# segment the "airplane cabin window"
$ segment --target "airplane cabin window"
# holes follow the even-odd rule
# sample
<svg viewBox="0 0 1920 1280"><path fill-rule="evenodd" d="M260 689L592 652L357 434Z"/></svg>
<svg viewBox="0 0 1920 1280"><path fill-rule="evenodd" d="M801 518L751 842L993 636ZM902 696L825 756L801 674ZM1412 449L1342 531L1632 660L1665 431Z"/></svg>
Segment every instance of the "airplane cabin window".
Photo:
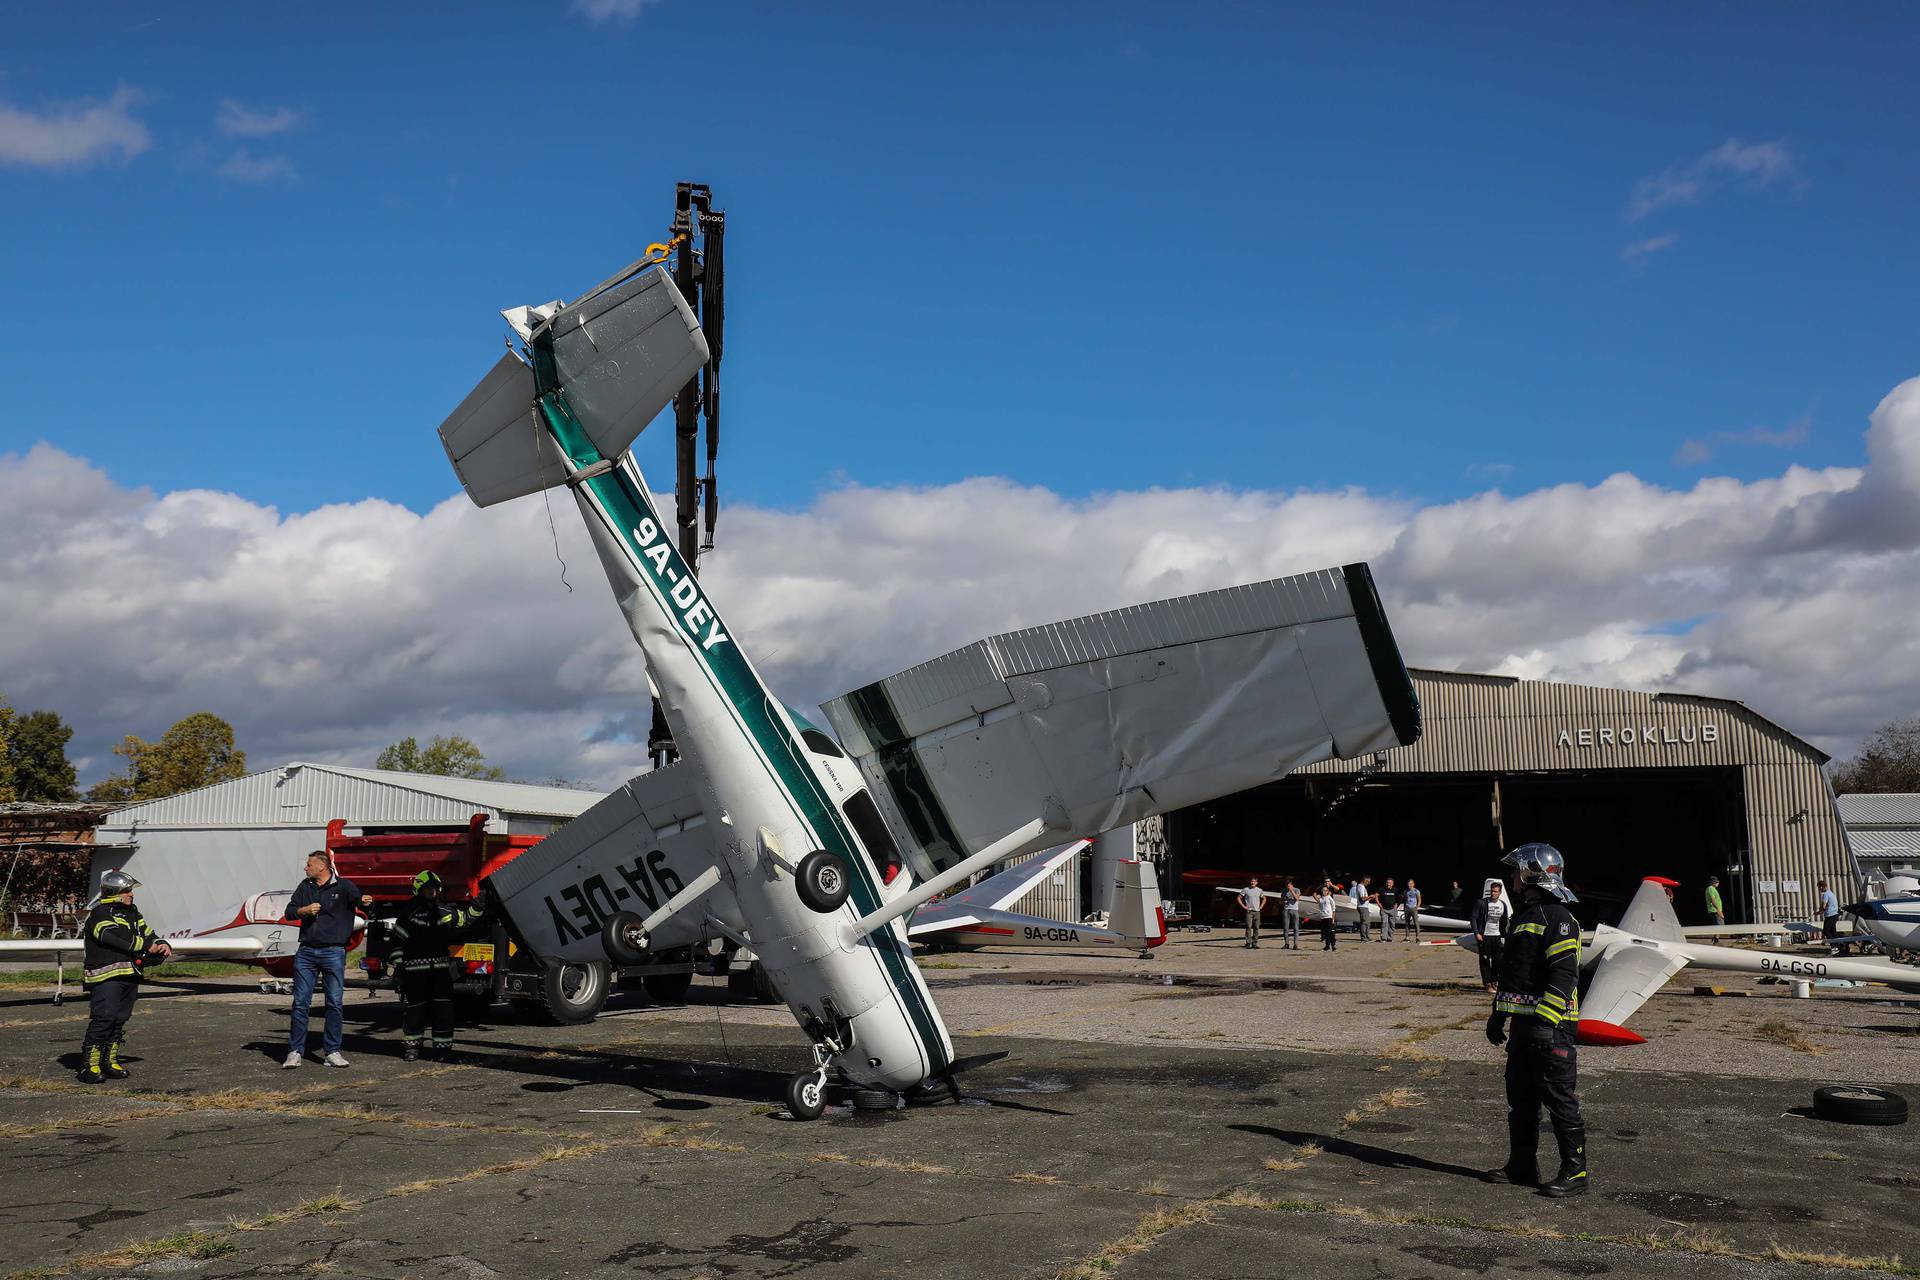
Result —
<svg viewBox="0 0 1920 1280"><path fill-rule="evenodd" d="M816 728L808 727L801 730L803 743L812 751L818 754L838 758L845 758L845 753L826 733Z"/></svg>
<svg viewBox="0 0 1920 1280"><path fill-rule="evenodd" d="M901 861L897 846L868 791L863 788L850 797L842 806L845 814L872 860L881 867L898 866Z"/></svg>

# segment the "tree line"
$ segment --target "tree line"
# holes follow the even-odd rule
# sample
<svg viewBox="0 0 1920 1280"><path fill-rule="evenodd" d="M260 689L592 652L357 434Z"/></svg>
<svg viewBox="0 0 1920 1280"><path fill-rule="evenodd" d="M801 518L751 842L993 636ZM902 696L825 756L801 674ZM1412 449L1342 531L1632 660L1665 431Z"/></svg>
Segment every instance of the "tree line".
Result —
<svg viewBox="0 0 1920 1280"><path fill-rule="evenodd" d="M85 800L125 805L156 799L245 776L247 756L237 745L232 725L214 713L202 711L183 717L153 742L128 733L112 752L123 760L119 770L84 790ZM0 802L73 803L84 798L66 749L74 732L58 713L47 709L18 713L0 696ZM462 735L433 736L424 747L412 735L386 747L376 760L375 768L466 778L503 779L504 771L489 764L480 747Z"/></svg>

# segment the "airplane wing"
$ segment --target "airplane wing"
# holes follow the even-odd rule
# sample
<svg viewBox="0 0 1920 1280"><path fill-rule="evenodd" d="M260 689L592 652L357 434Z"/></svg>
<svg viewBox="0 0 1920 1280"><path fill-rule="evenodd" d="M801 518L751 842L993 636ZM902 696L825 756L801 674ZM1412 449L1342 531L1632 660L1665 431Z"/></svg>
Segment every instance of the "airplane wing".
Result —
<svg viewBox="0 0 1920 1280"><path fill-rule="evenodd" d="M1305 764L1334 757L1356 757L1415 741L1420 731L1419 706L1366 565L1354 565L1152 603L994 636L833 699L823 709L923 879L1004 838L1020 817L1044 819L1048 828L1030 847L1056 843L1061 832L1097 832L1272 781Z"/></svg>
<svg viewBox="0 0 1920 1280"><path fill-rule="evenodd" d="M1092 843L1088 838L1067 843L1052 851L1031 857L974 885L962 892L944 898L938 906L977 906L996 911L1009 908L1039 885L1053 870L1076 856Z"/></svg>
<svg viewBox="0 0 1920 1280"><path fill-rule="evenodd" d="M218 957L223 956L247 957L260 955L267 947L261 938L163 938L176 956ZM0 955L37 955L82 954L85 944L83 938L66 939L0 940Z"/></svg>
<svg viewBox="0 0 1920 1280"><path fill-rule="evenodd" d="M644 916L660 907L717 862L691 763L683 763L638 775L558 830L493 873L488 882L527 945L545 960L587 961L605 959L600 926L618 911L635 911ZM656 950L686 946L714 933L705 923L709 914L738 928L739 910L724 880L703 897L659 926L652 937Z"/></svg>

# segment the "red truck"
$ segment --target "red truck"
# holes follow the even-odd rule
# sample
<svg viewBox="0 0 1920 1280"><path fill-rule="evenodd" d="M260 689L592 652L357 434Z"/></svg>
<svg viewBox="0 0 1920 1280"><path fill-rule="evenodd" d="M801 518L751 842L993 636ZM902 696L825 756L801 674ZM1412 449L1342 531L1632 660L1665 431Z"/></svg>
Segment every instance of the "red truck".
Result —
<svg viewBox="0 0 1920 1280"><path fill-rule="evenodd" d="M488 833L486 814L474 814L464 831L408 831L348 836L344 819L328 823L325 845L340 874L354 882L368 899L364 969L372 985L392 985L386 961L391 949L390 932L399 906L411 898L413 876L425 869L440 875L445 900L462 905L485 900L488 936L449 949L459 962L455 991L465 997L490 1003L505 1001L534 1007L552 1022L565 1025L590 1022L597 1016L617 981L637 980L655 1003L672 1004L683 1001L696 973L728 977L728 998L759 1002L777 998L750 952L713 945L666 954L645 965L617 969L605 959L562 961L539 956L530 948L496 897L486 891L488 878L546 837Z"/></svg>
<svg viewBox="0 0 1920 1280"><path fill-rule="evenodd" d="M464 904L479 900L485 878L543 838L535 835L501 835L487 832L487 814L475 814L463 831L416 831L356 836L345 835L346 822L337 818L327 826L326 847L341 875L355 883L368 900L365 959L361 962L371 983L391 985L392 979L386 961L391 948L390 932L398 906L411 898L413 876L425 869L439 874L447 901ZM509 920L496 908L488 913L488 937L453 947L450 954L457 957L456 991L470 998L533 1003L557 1024L592 1022L608 996L612 978L606 963L548 964L521 946Z"/></svg>

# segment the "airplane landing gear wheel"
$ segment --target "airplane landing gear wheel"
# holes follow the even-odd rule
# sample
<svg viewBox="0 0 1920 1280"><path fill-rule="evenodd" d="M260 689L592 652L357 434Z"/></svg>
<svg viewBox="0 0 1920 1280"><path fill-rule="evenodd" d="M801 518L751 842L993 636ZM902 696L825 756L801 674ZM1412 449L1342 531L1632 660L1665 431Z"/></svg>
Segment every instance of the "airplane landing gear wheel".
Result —
<svg viewBox="0 0 1920 1280"><path fill-rule="evenodd" d="M837 853L826 850L816 850L801 860L796 871L796 889L803 903L816 913L832 913L845 903L851 887L851 872L845 860Z"/></svg>
<svg viewBox="0 0 1920 1280"><path fill-rule="evenodd" d="M640 928L645 919L634 911L620 911L608 918L602 926L602 945L608 959L616 965L625 966L644 964L651 958L647 953L648 943L647 934Z"/></svg>
<svg viewBox="0 0 1920 1280"><path fill-rule="evenodd" d="M826 1103L824 1074L816 1069L798 1073L789 1080L786 1090L786 1101L789 1112L795 1120L810 1121L820 1118L824 1113Z"/></svg>

